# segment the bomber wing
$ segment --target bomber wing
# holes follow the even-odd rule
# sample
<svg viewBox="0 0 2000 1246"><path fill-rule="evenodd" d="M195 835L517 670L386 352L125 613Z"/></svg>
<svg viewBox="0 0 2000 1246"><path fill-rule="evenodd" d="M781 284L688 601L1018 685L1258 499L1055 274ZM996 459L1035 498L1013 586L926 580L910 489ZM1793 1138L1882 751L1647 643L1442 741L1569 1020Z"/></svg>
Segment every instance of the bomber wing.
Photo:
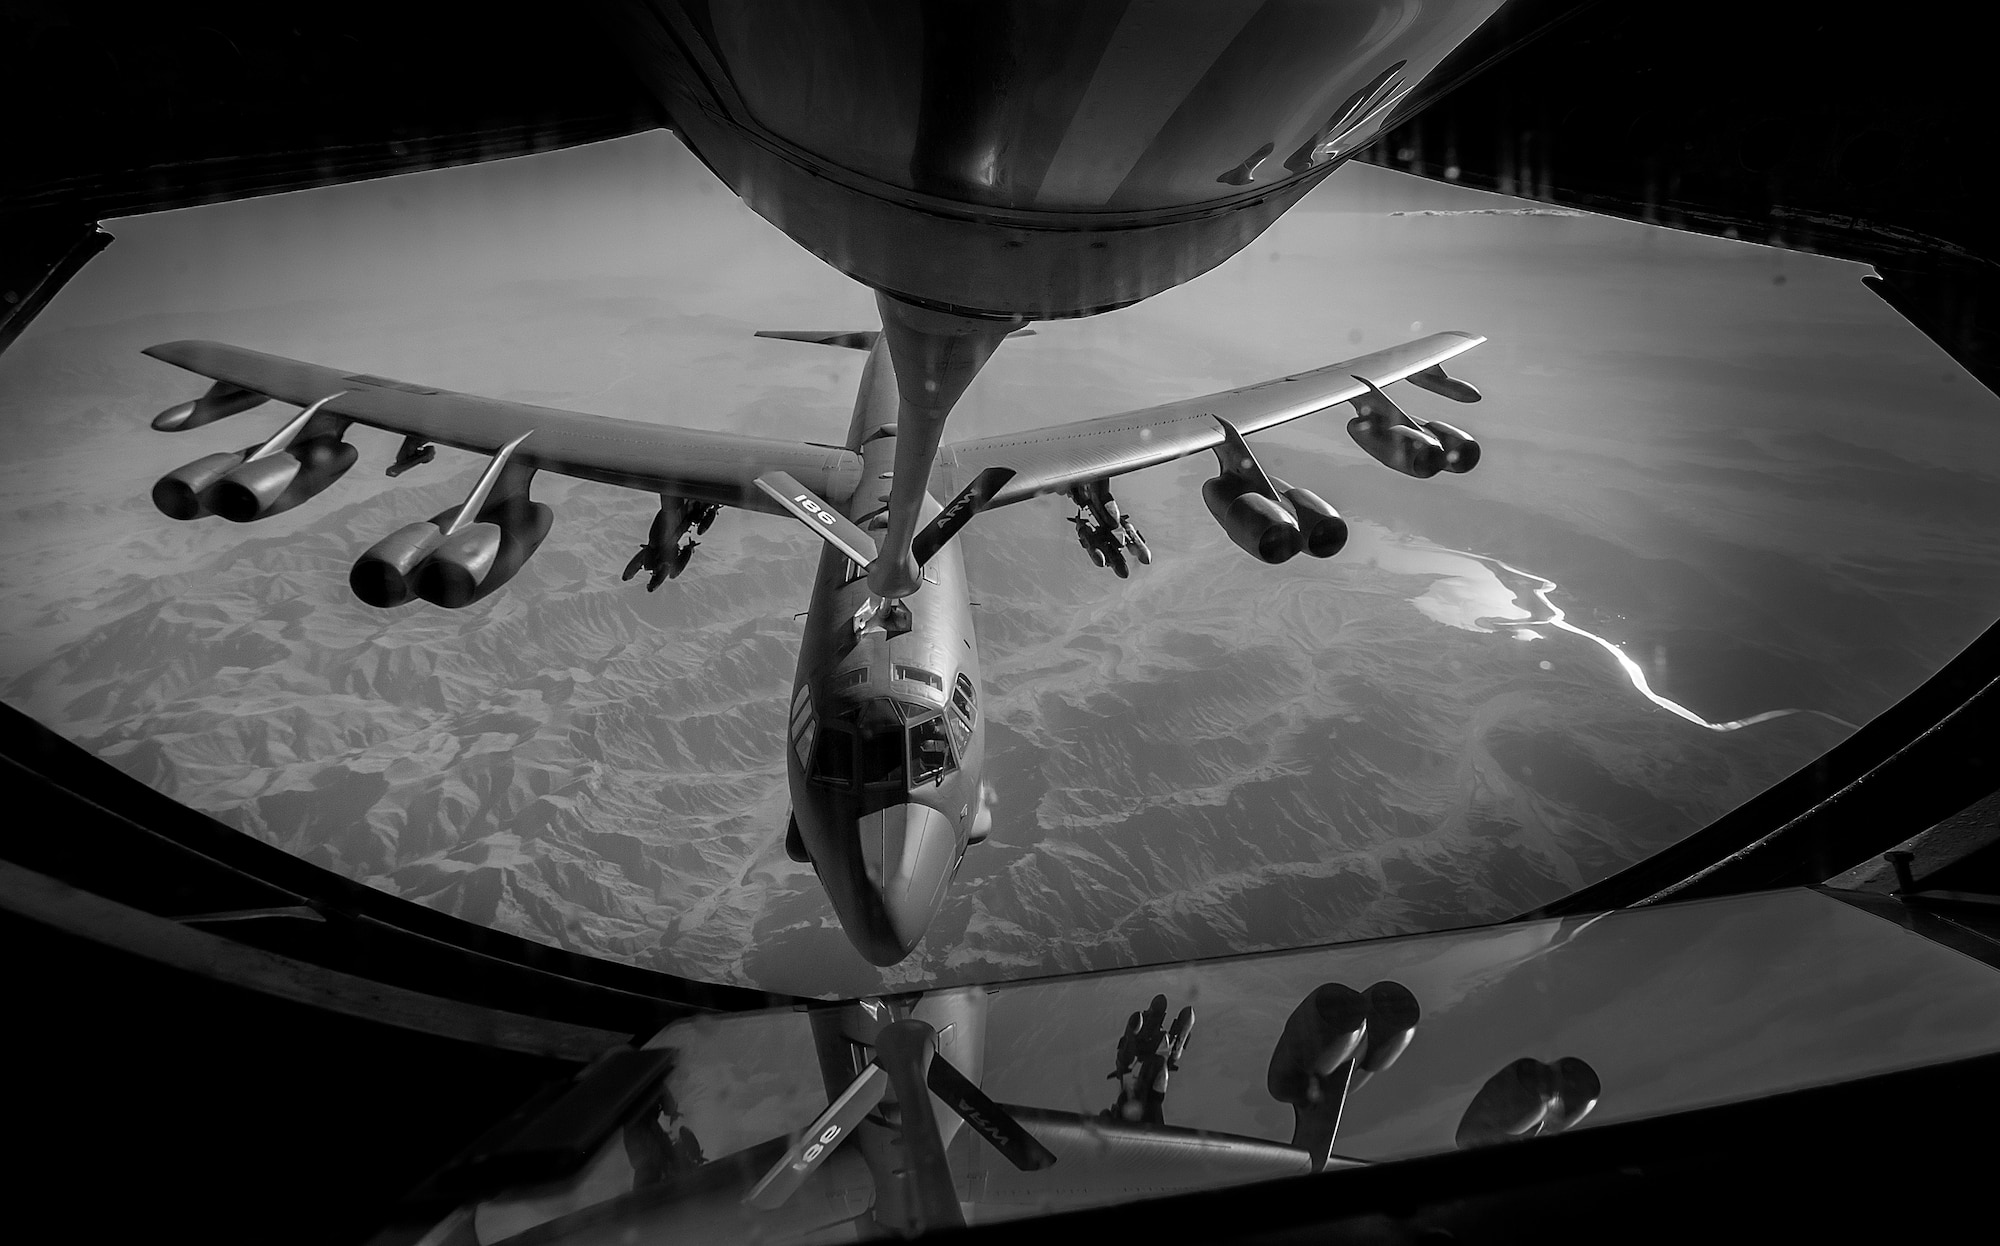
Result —
<svg viewBox="0 0 2000 1246"><path fill-rule="evenodd" d="M789 513L757 486L757 477L780 471L837 504L859 486L859 456L837 447L651 424L494 399L311 364L215 342L190 340L152 346L144 354L231 386L302 407L330 398L319 409L343 420L490 456L525 434L534 433L512 454L515 463L578 478L776 514Z"/></svg>
<svg viewBox="0 0 2000 1246"><path fill-rule="evenodd" d="M989 1213L1013 1205L1049 1211L1101 1204L1109 1193L1125 1198L1154 1197L1306 1174L1313 1169L1305 1151L1269 1140L1162 1125L1137 1125L1074 1113L1011 1105L1008 1110L1055 1154L1057 1162L1042 1171L1019 1171L976 1150L972 1155L974 1188L983 1190L978 1204ZM1359 1167L1361 1162L1336 1156L1330 1168Z"/></svg>
<svg viewBox="0 0 2000 1246"><path fill-rule="evenodd" d="M1021 432L951 443L940 458L962 475L990 468L1012 469L1014 475L987 505L1004 505L1171 461L1217 446L1225 438L1218 415L1244 434L1259 432L1358 398L1377 388L1435 367L1485 341L1485 337L1450 330L1316 369L1225 391L1118 414Z"/></svg>

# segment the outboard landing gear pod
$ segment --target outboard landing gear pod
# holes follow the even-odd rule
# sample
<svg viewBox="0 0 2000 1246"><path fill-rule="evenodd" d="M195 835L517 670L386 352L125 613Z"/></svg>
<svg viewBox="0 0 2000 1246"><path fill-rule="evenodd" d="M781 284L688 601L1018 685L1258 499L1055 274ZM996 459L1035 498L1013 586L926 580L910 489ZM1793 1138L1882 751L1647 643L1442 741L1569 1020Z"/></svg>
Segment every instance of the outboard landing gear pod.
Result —
<svg viewBox="0 0 2000 1246"><path fill-rule="evenodd" d="M152 426L155 430L172 432L188 431L255 407L269 400L266 395L217 380L200 398L168 408L153 418Z"/></svg>
<svg viewBox="0 0 2000 1246"><path fill-rule="evenodd" d="M690 536L683 545L680 540L691 528L698 534L707 531L720 508L714 504L703 503L669 495L662 495L661 506L652 523L647 541L627 564L621 579L629 582L641 569L651 572L646 587L648 592L655 591L666 579L677 578L686 567L699 542Z"/></svg>

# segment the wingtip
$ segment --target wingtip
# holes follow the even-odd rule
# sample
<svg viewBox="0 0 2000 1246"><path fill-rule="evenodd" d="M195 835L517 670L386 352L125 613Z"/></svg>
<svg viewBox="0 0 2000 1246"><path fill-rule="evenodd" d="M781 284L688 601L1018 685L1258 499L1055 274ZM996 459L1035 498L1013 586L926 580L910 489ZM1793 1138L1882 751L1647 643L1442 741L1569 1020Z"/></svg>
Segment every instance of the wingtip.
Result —
<svg viewBox="0 0 2000 1246"><path fill-rule="evenodd" d="M142 349L141 354L179 366L186 366L180 361L193 352L220 347L224 344L200 339L182 339L157 344Z"/></svg>

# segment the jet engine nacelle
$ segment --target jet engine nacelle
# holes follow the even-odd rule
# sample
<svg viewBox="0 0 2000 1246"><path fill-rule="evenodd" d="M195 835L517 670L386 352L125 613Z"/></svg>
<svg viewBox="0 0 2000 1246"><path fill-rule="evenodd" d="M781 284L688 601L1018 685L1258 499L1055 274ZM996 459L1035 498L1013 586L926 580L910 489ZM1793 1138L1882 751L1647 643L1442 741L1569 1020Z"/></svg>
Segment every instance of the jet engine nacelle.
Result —
<svg viewBox="0 0 2000 1246"><path fill-rule="evenodd" d="M1247 552L1267 563L1283 563L1298 553L1306 540L1299 523L1285 507L1273 499L1255 491L1243 480L1224 476L1209 480L1203 484L1203 498L1214 518L1232 540Z"/></svg>
<svg viewBox="0 0 2000 1246"><path fill-rule="evenodd" d="M1302 546L1305 552L1315 557L1324 558L1332 557L1344 547L1349 535L1348 525L1333 507L1311 491L1295 487L1273 477L1273 484L1291 509L1302 535Z"/></svg>
<svg viewBox="0 0 2000 1246"><path fill-rule="evenodd" d="M152 488L152 499L157 509L171 519L193 520L211 513L203 500L209 489L231 471L243 465L249 450L206 455L164 476Z"/></svg>
<svg viewBox="0 0 2000 1246"><path fill-rule="evenodd" d="M356 462L358 451L337 437L318 437L293 444L280 452L246 462L224 473L202 496L202 503L213 513L233 522L249 522L281 513L318 494L347 472Z"/></svg>
<svg viewBox="0 0 2000 1246"><path fill-rule="evenodd" d="M1351 438L1365 451L1388 467L1418 479L1430 478L1447 467L1446 450L1440 439L1412 425L1399 423L1380 411L1357 415L1348 421L1347 428ZM1473 447L1474 462L1477 456L1476 444L1465 438Z"/></svg>
<svg viewBox="0 0 2000 1246"><path fill-rule="evenodd" d="M357 561L350 573L350 587L357 597L366 604L380 608L390 608L406 604L416 598L416 570L445 539L445 530L456 514L458 508L450 508L429 520L408 525L370 547Z"/></svg>
<svg viewBox="0 0 2000 1246"><path fill-rule="evenodd" d="M1477 440L1462 430L1436 420L1425 420L1425 428L1439 443L1443 452L1443 467L1445 471L1462 474L1471 470L1480 462L1481 449Z"/></svg>
<svg viewBox="0 0 2000 1246"><path fill-rule="evenodd" d="M479 520L439 540L434 549L414 568L413 586L416 596L445 608L462 608L507 584L543 542L552 526L553 514L548 506L515 496L489 507Z"/></svg>
<svg viewBox="0 0 2000 1246"><path fill-rule="evenodd" d="M253 460L256 447L204 456L162 477L151 490L155 507L172 519L193 520L213 513L235 522L248 522L286 511L325 489L354 465L358 452L336 437L319 437L295 444L281 452Z"/></svg>

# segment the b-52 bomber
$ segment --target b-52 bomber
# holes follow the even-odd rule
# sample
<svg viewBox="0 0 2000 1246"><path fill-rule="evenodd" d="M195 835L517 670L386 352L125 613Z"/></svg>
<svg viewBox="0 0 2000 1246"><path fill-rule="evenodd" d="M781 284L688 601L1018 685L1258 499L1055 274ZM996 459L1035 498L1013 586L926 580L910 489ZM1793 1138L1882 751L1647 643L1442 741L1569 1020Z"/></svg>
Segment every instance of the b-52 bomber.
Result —
<svg viewBox="0 0 2000 1246"><path fill-rule="evenodd" d="M359 600L385 610L421 601L456 610L506 585L547 537L554 516L530 492L542 471L640 490L660 500L648 538L626 570L673 576L688 564L692 538L724 506L791 517L824 542L805 623L789 717L787 766L792 808L786 852L814 868L850 941L869 961L886 967L905 958L923 938L967 849L992 830L978 648L958 535L978 513L1045 495L1080 496L1109 513L1111 478L1207 450L1218 468L1201 492L1210 514L1236 544L1265 563L1335 555L1347 540L1347 523L1321 496L1268 474L1247 441L1250 435L1346 402L1355 409L1348 431L1376 459L1415 478L1470 468L1478 445L1457 427L1405 413L1383 390L1399 380L1465 402L1479 394L1441 366L1484 339L1449 331L1306 372L1202 397L1048 428L944 444L927 474L919 529L902 551L895 547L887 492L897 473L897 361L883 334L847 333L869 351L843 448L633 422L461 394L198 340L158 344L145 353L215 380L204 396L162 412L154 427L186 432L272 399L302 408L271 436L238 450L207 454L161 478L152 493L169 517L254 522L304 503L353 467L358 453L343 437L357 423L407 438L393 470L442 444L490 457L465 502L396 529L357 557L349 582ZM879 593L868 572L904 557L912 569L908 584ZM1137 544L1122 516L1103 523L1107 557Z"/></svg>
<svg viewBox="0 0 2000 1246"><path fill-rule="evenodd" d="M356 463L344 434L355 423L404 436L391 475L428 460L442 444L489 459L465 503L398 529L360 555L349 581L371 607L466 606L501 588L545 540L553 515L529 490L545 470L657 496L658 515L626 578L647 570L650 589L686 570L698 535L724 506L794 517L823 539L789 712L787 852L814 867L851 942L875 965L900 962L923 937L966 850L990 832L978 655L957 534L980 512L1050 494L1075 502L1077 539L1093 562L1123 576L1154 552L1109 493L1112 478L1208 450L1218 462L1202 500L1232 541L1265 563L1337 554L1348 527L1323 497L1267 473L1246 438L1297 418L1351 403L1350 435L1384 465L1418 478L1471 469L1479 446L1456 426L1408 414L1383 391L1400 381L1462 403L1480 395L1442 366L1485 339L1451 331L1235 390L1028 432L948 443L942 434L960 396L1001 344L1033 322L1087 316L1131 305L1224 263L1331 173L1444 89L1424 84L1500 0L1353 0L1317 5L1142 0L1051 8L1012 2L865 7L667 0L617 8L635 66L662 118L718 179L801 246L875 291L881 329L769 334L868 352L847 437L837 446L645 424L467 395L198 340L166 343L146 353L212 379L209 392L156 418L158 430L189 431L273 399L301 408L277 433L242 449L209 454L161 479L153 498L168 516L249 522L287 510L323 490Z"/></svg>

